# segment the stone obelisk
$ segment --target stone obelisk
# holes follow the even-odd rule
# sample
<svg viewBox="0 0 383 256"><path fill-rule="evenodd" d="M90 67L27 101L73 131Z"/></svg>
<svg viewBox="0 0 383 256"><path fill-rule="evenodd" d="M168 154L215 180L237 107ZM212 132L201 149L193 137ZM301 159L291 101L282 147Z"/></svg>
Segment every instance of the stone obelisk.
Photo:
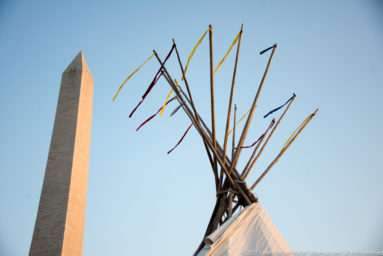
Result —
<svg viewBox="0 0 383 256"><path fill-rule="evenodd" d="M92 110L93 92L93 80L81 51L63 73L55 119L47 163L34 231L29 254L31 256L82 255L83 234L85 219L86 198L89 158Z"/></svg>

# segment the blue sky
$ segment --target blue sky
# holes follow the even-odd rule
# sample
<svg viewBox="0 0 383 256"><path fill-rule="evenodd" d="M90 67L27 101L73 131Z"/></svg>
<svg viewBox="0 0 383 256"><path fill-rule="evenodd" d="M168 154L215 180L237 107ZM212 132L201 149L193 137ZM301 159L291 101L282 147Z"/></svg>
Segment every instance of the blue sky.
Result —
<svg viewBox="0 0 383 256"><path fill-rule="evenodd" d="M247 138L247 145L258 138L271 120L261 118L265 113L286 101L295 92L297 97L290 110L248 179L250 185L275 157L288 137L305 118L318 107L318 114L272 170L254 191L286 240L295 251L382 250L383 232L383 148L383 110L381 99L383 92L383 5L381 1L222 1L64 1L1 1L0 6L0 121L0 154L1 158L0 181L0 255L27 255L30 245L49 147L62 72L79 51L83 51L94 80L94 98L87 206L83 255L190 255L200 242L215 203L214 179L202 143L196 131L192 129L179 147L170 156L165 153L177 143L190 122L182 111L170 119L169 114L176 104L170 105L162 118L158 117L137 133L134 129L161 106L170 88L162 78L132 119L127 117L138 102L159 66L153 58L126 85L114 103L112 98L123 80L156 49L164 57L175 38L184 62L198 39L211 23L214 29L214 64L222 58L243 23L244 27L237 77L235 101L238 105L238 115L245 113L251 104L267 61L267 55L259 56L259 51L275 43L278 47ZM210 124L208 39L198 49L188 69L188 78L199 112ZM233 51L215 75L217 136L222 145L234 58ZM169 69L174 77L180 77L175 55L169 61ZM251 151L243 151L238 168L243 167Z"/></svg>

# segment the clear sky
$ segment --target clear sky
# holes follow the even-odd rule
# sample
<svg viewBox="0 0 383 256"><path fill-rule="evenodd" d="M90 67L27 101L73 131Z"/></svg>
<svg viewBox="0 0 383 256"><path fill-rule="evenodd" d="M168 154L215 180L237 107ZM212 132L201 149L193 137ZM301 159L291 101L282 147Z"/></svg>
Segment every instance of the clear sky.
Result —
<svg viewBox="0 0 383 256"><path fill-rule="evenodd" d="M170 105L162 118L158 117L137 133L134 129L161 105L170 88L162 78L132 119L127 117L138 102L159 66L154 58L127 83L114 103L112 98L123 80L156 49L163 58L171 46L171 39L175 38L184 62L198 39L211 23L214 28L214 60L215 66L225 53L243 23L244 29L238 69L235 101L238 105L238 115L245 113L254 97L269 54L260 56L259 51L278 42L278 47L245 144L253 142L267 126L272 118L262 119L265 113L286 101L295 92L297 97L286 117L248 179L250 185L274 158L288 137L305 118L318 107L318 114L257 188L255 193L290 246L296 251L383 250L383 135L383 29L383 1L278 1L252 0L230 1L10 1L0 2L0 168L0 255L28 255L44 174L60 85L61 74L81 49L94 79L94 97L88 191L83 255L190 255L196 249L203 235L215 202L213 175L199 135L193 128L178 148L169 156L165 153L175 145L190 123L184 113L169 117L176 104ZM210 123L208 39L198 49L189 66L188 75L194 99L203 118ZM218 140L222 143L234 58L233 51L215 75ZM169 69L175 78L181 76L174 55L169 61ZM242 168L251 153L245 150L238 167Z"/></svg>

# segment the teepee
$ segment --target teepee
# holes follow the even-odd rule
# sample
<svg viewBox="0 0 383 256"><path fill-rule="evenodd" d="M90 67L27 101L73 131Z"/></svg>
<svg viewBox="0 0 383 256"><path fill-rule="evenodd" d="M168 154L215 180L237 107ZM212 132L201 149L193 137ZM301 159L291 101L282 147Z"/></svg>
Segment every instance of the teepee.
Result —
<svg viewBox="0 0 383 256"><path fill-rule="evenodd" d="M277 43L259 53L262 54L271 52L262 78L249 111L237 123L236 118L236 105L233 112L233 100L238 60L243 30L243 25L238 34L225 55L214 69L213 64L213 34L212 25L208 27L192 51L185 66L182 62L174 38L171 50L163 61L159 56L156 51L123 82L113 99L114 101L124 85L146 62L155 57L160 67L138 104L131 113L130 118L145 99L159 79L163 76L169 84L171 90L162 107L137 128L138 130L158 114L162 114L167 104L175 99L180 105L171 113L173 114L181 108L192 122L178 143L169 153L180 144L193 125L201 138L209 160L214 176L216 192L216 203L201 243L194 254L199 256L206 255L290 255L294 254L252 191L277 162L283 154L287 150L318 111L318 108L302 122L286 142L279 153L259 177L254 184L248 186L246 179L249 175L255 163L259 158L296 97L295 93L283 105L270 111L265 117L284 108L283 112L277 120L273 119L268 127L261 137L250 146L243 146L266 78L277 47ZM211 127L210 129L199 113L194 103L186 73L190 60L207 33L209 34L210 62ZM214 93L214 74L219 68L235 45L237 46L233 76L229 98L229 102L225 127L223 146L217 141L216 136ZM167 61L174 51L176 53L182 77L183 86L173 79L165 65ZM236 167L243 148L254 148L253 152L245 167L240 171ZM244 127L240 135L238 143L235 142L236 125L246 118ZM230 134L232 138L232 149L230 153L228 151ZM233 128L229 131L232 113L234 112ZM169 99L174 91L175 97Z"/></svg>
<svg viewBox="0 0 383 256"><path fill-rule="evenodd" d="M271 220L270 218L259 202L250 205L237 214L229 218L224 224L211 234L204 239L204 246L197 256L222 255L256 255L260 254L279 255L294 255L293 251L290 248Z"/></svg>

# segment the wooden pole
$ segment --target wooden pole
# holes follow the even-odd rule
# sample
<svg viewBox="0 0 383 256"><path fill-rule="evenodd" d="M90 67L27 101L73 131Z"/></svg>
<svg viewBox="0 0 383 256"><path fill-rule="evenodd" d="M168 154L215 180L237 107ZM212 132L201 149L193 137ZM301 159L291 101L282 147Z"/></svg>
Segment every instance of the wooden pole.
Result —
<svg viewBox="0 0 383 256"><path fill-rule="evenodd" d="M312 115L306 122L299 130L291 140L281 151L268 167L266 169L253 185L251 186L251 190L253 190L265 176L270 170L278 161L283 154L289 147L299 135L306 126L312 119L317 112L318 110L317 108L314 113Z"/></svg>
<svg viewBox="0 0 383 256"><path fill-rule="evenodd" d="M184 110L187 115L194 125L194 122L196 122L198 121L193 118L196 118L193 114L189 108L187 108L184 106L185 102L182 98L182 100L180 100L177 95L176 97L180 105ZM213 160L210 154L210 151L209 151L205 140L203 136L202 138L206 149L208 153L208 156L212 167L213 169ZM172 88L176 86L166 72L163 75L169 84ZM190 101L184 93L185 99L186 97L188 101L190 105L191 103ZM197 127L197 131L199 131L198 129ZM198 114L197 115L198 117Z"/></svg>
<svg viewBox="0 0 383 256"><path fill-rule="evenodd" d="M194 111L195 117L198 123L199 121L200 123L200 119L194 103L192 97L192 96L189 85L188 84L183 66L178 50L177 46L174 39L173 38L173 43L175 46L175 48L178 60L180 66L181 72L183 76L187 90L189 97L190 100L189 101ZM204 139L203 141L207 154L212 165L215 180L216 190L217 193L218 189L219 183L218 176L216 165L217 164L216 161L213 161L210 152L206 143Z"/></svg>
<svg viewBox="0 0 383 256"><path fill-rule="evenodd" d="M277 48L277 44L275 44L273 50L271 54L265 71L260 84L252 106L248 117L239 142L233 159L232 160L231 166L229 170L230 174L232 170L236 165L237 161L241 152L241 146L242 148L244 142L255 110L257 101L259 97L261 91L270 66L272 60L276 49Z"/></svg>
<svg viewBox="0 0 383 256"><path fill-rule="evenodd" d="M253 116L257 101L264 82L266 77L273 57L277 46L277 44L275 44L273 50L271 54L265 71L260 84L252 106L250 112L249 116L247 120L240 139L237 149L231 162L231 165L229 170L229 174L231 174L232 170L235 169L235 166L241 151L241 147L243 146L244 140L247 134L248 129ZM250 190L251 191L246 185L244 189L245 191ZM225 184L228 184L228 180L225 180ZM239 201L237 205L241 204L240 203ZM234 213L234 208L233 211Z"/></svg>
<svg viewBox="0 0 383 256"><path fill-rule="evenodd" d="M225 159L228 163L226 169L223 169L227 177L224 184L224 187L230 187L230 184L237 192L241 198L241 204L245 206L255 202L258 200L251 191L241 179L240 175L234 167L232 175L235 181L238 181L238 183L234 184L233 180L228 174L227 169L230 168L230 159ZM223 214L227 208L227 198L226 193L220 193L217 199L217 203L215 208L206 231L206 234L209 234L216 229L220 219ZM209 143L209 147L211 148L211 142L208 136L201 131L203 131L202 127L196 127L201 136ZM169 84L176 93L178 97L176 99L180 101L179 97L180 93L170 78ZM191 120L193 120L187 110L187 105L181 103L185 112ZM168 74L166 69L157 55L156 56L162 67L164 71ZM199 117L206 130L209 132L208 128L201 117ZM217 142L217 148L221 153L221 157L223 153L222 149ZM187 100L186 95L182 92L182 88L180 86L180 91L184 94ZM218 157L218 160L222 167L222 163ZM201 242L200 247L203 246L203 242ZM212 152L217 154L213 149ZM197 252L200 250L199 248Z"/></svg>
<svg viewBox="0 0 383 256"><path fill-rule="evenodd" d="M242 180L240 175L238 171L234 168L232 174L234 175L233 178L241 183L245 183ZM210 130L205 123L201 117L199 115L199 118L203 127L206 131L209 136L210 139L212 136L212 134ZM223 154L223 150L220 144L217 141L216 147L217 145L217 151L221 158L222 159ZM227 155L226 156L226 161L225 166L230 169L231 161ZM184 92L181 87L179 87L180 91L187 101L190 103L190 101L187 96ZM254 197L255 199L255 196Z"/></svg>
<svg viewBox="0 0 383 256"><path fill-rule="evenodd" d="M267 139L263 145L260 151L250 165L246 171L246 169L247 167L244 168L243 173L243 178L245 181L247 177L254 166L255 163L259 158L267 144L272 136L279 125L281 121L289 109L291 105L295 99L296 96L294 95L292 99L288 105L283 113L278 120Z"/></svg>
<svg viewBox="0 0 383 256"><path fill-rule="evenodd" d="M211 112L212 128L212 132L213 146L215 150L216 148L216 139L215 118L215 113L214 92L214 80L213 53L213 35L212 26L210 23L209 28L209 39L210 59L210 84L211 104ZM214 158L214 171L215 175L218 171L217 170L217 160L215 156ZM217 192L219 189L219 185L217 185ZM223 160L225 163L225 159L223 156ZM220 182L218 179L218 184L220 184Z"/></svg>
<svg viewBox="0 0 383 256"><path fill-rule="evenodd" d="M238 202L234 207L232 211L233 213L237 210L240 205Z"/></svg>
<svg viewBox="0 0 383 256"><path fill-rule="evenodd" d="M246 179L249 173L249 172L246 171L250 165L258 149L262 143L268 132L273 126L275 122L274 118L272 121L265 132L263 137L260 140L254 150L251 156L242 173L241 172L241 176L243 179L244 180Z"/></svg>
<svg viewBox="0 0 383 256"><path fill-rule="evenodd" d="M213 160L209 150L206 143L204 139L202 138L205 148L206 151L209 159L210 164L211 164L213 170ZM172 83L169 81L171 81L169 77L168 77L165 72L163 75L169 84ZM215 175L216 179L215 177L216 181L218 179L218 175ZM190 103L190 100L187 101ZM182 107L181 105L178 107ZM218 182L217 183L218 185ZM216 189L217 191L217 188Z"/></svg>
<svg viewBox="0 0 383 256"><path fill-rule="evenodd" d="M235 139L236 127L235 129L236 119L237 106L235 103L234 107L234 111L233 126L232 144L232 154L231 159L233 159L235 152ZM229 198L228 213L228 218L230 218L232 216L233 212L232 208L233 198L234 196L232 192L230 190L229 194Z"/></svg>
<svg viewBox="0 0 383 256"><path fill-rule="evenodd" d="M235 182L229 174L228 170L223 163L220 157L215 149L212 144L212 142L200 125L194 118L190 109L184 100L182 96L178 90L166 68L165 67L156 52L154 51L156 57L160 64L162 68L169 78L171 83L169 83L169 84L177 95L177 99L188 116L197 130L207 143L210 149L213 153L216 158L223 169L230 183L241 195L244 200L247 204L251 204L253 200L251 197L249 198L245 191L239 186L237 182Z"/></svg>
<svg viewBox="0 0 383 256"><path fill-rule="evenodd" d="M232 207L233 197L233 193L231 192L229 192L228 203L228 204L227 218L230 218L232 215Z"/></svg>
<svg viewBox="0 0 383 256"><path fill-rule="evenodd" d="M185 75L184 69L181 60L178 50L177 46L174 39L172 39L173 43L175 46L176 53L179 64L181 71L182 74L184 79L188 94L189 95L190 103L195 113L195 116L198 121L199 119L199 118L197 114L196 115L197 111L192 97L191 91L186 78Z"/></svg>
<svg viewBox="0 0 383 256"><path fill-rule="evenodd" d="M239 37L237 48L235 63L234 67L232 83L231 88L227 117L226 124L224 142L224 155L226 155L227 149L228 133L230 121L232 106L234 90L235 86L235 82L237 70L238 60L240 47L241 43L241 39L243 31L243 24L242 24ZM222 187L223 179L223 173L221 169L220 174L220 187ZM235 123L234 126L235 128Z"/></svg>
<svg viewBox="0 0 383 256"><path fill-rule="evenodd" d="M232 173L233 177L233 179L239 181L240 183L244 183L238 171L234 168ZM213 137L211 136L212 134L210 130L205 123L201 117L199 115L200 122L201 120L202 125L210 137L209 138ZM223 150L219 143L217 141L217 151L221 158L222 159L223 154ZM230 168L231 162L227 155L226 158L226 162L225 164L226 168ZM187 101L190 103L190 101L187 96L184 92L181 87L179 87L180 91ZM252 192L250 190L251 194L251 197L255 199L257 199L256 198Z"/></svg>
<svg viewBox="0 0 383 256"><path fill-rule="evenodd" d="M235 141L236 129L235 125L236 127L236 118L237 106L235 103L234 112L233 127L232 145L232 154L231 159L235 158L234 157L235 151Z"/></svg>

